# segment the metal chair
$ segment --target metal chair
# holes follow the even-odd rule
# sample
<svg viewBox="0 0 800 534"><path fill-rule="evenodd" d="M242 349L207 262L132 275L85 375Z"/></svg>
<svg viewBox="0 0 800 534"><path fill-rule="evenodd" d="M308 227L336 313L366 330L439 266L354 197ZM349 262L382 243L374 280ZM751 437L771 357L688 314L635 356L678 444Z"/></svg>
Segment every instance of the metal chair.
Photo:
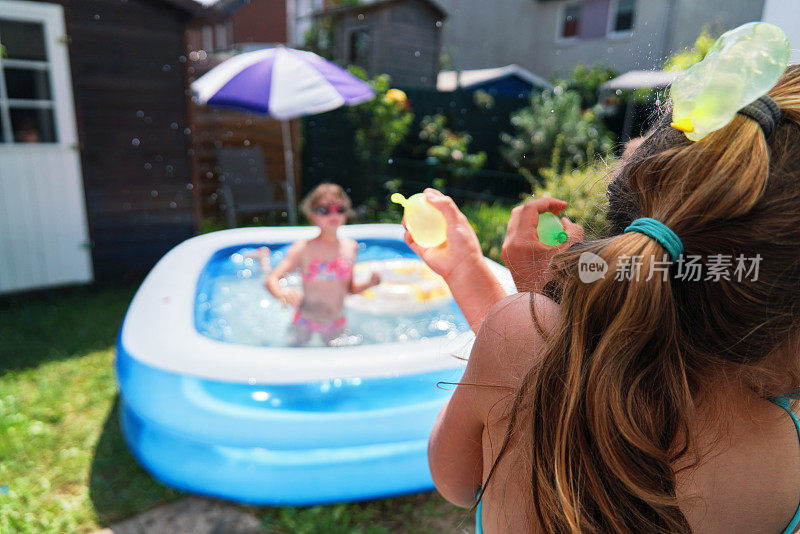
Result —
<svg viewBox="0 0 800 534"><path fill-rule="evenodd" d="M221 148L217 150L217 158L220 171L220 191L224 200L227 224L231 228L236 226L237 215L261 214L274 210L288 210L288 203L284 200L277 200L274 196L273 185L268 180L263 152L260 146L235 148Z"/></svg>

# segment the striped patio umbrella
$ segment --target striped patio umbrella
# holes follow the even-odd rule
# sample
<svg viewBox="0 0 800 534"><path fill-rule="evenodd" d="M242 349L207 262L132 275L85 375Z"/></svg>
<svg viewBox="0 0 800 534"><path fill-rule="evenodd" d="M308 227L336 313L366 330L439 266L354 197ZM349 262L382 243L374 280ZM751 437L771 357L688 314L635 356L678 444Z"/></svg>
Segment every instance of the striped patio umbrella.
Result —
<svg viewBox="0 0 800 534"><path fill-rule="evenodd" d="M241 110L266 115L281 120L284 146L290 223L296 224L297 218L295 202L293 158L288 120L294 118L328 111L344 105L354 105L373 99L375 94L369 85L336 65L311 52L297 50L285 47L279 47L240 54L225 61L192 83L192 89L198 103Z"/></svg>

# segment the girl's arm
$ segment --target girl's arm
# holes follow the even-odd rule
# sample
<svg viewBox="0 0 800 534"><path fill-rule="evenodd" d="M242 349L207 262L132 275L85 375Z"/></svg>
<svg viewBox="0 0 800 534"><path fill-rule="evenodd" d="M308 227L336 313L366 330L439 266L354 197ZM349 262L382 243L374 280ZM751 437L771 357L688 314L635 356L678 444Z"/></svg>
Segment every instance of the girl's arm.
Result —
<svg viewBox="0 0 800 534"><path fill-rule="evenodd" d="M361 283L355 283L351 277L351 284L350 282L349 292L353 294L357 294L377 285L380 283L380 274L373 272L369 281Z"/></svg>
<svg viewBox="0 0 800 534"><path fill-rule="evenodd" d="M305 249L306 245L306 241L299 241L292 244L287 250L285 258L271 271L265 283L266 288L275 298L280 300L284 304L289 304L295 307L299 306L302 294L295 290L286 290L280 287L280 280L299 266L301 256Z"/></svg>
<svg viewBox="0 0 800 534"><path fill-rule="evenodd" d="M373 272L370 278L367 282L359 283L355 283L353 277L351 276L348 288L348 292L352 294L358 294L380 283L380 276L377 272ZM354 240L349 240L351 241L353 260L353 264L355 264L358 251L358 243Z"/></svg>
<svg viewBox="0 0 800 534"><path fill-rule="evenodd" d="M531 314L532 298L539 318L546 325L552 325L558 318L558 305L544 296L525 293L506 297L489 312L477 335L464 375L451 398L440 413L430 437L428 451L430 468L436 488L445 499L463 508L474 505L483 482L484 464L491 465L495 457L483 461L483 438L485 425L504 425L522 379L537 361L545 346L542 338L536 331ZM496 456L502 443L493 443L492 454Z"/></svg>

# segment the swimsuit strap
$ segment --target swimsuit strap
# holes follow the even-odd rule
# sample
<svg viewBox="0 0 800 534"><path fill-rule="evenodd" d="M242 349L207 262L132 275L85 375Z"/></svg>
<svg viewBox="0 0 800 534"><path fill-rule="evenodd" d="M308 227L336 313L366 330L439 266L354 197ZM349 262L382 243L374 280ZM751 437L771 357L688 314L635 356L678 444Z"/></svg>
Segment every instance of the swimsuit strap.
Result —
<svg viewBox="0 0 800 534"><path fill-rule="evenodd" d="M476 511L476 525L475 534L482 534L483 531L482 526L482 514L481 510L482 506L482 498L478 503Z"/></svg>
<svg viewBox="0 0 800 534"><path fill-rule="evenodd" d="M769 400L782 408L789 414L793 422L798 435L798 439L800 442L800 420L790 407L790 400L789 396L778 396L776 397L770 397ZM800 503L795 513L787 527L783 530L783 534L792 534L800 522Z"/></svg>

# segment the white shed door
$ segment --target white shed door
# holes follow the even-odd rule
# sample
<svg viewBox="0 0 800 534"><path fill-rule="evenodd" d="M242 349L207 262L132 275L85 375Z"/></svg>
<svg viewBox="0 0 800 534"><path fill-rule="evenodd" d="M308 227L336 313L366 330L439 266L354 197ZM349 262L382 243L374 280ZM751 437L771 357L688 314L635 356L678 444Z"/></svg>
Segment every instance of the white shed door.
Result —
<svg viewBox="0 0 800 534"><path fill-rule="evenodd" d="M60 5L21 1L0 0L0 293L68 284L89 282L93 280L84 196L74 114L72 89L63 10Z"/></svg>

